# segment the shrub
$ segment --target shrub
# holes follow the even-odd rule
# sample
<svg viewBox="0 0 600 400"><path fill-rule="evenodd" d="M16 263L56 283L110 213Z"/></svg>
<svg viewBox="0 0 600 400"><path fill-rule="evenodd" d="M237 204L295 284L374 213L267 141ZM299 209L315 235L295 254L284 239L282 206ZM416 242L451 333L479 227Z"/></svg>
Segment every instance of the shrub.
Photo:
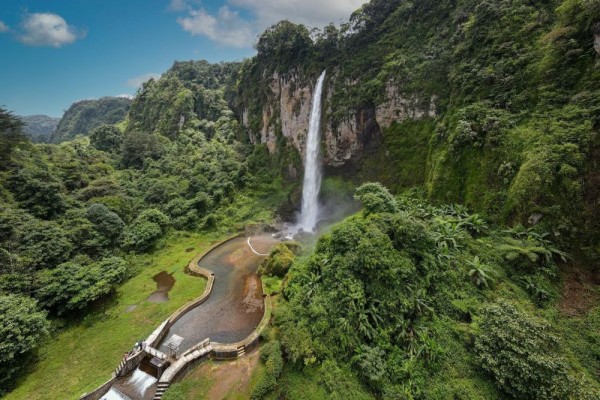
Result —
<svg viewBox="0 0 600 400"><path fill-rule="evenodd" d="M259 275L263 275L283 277L287 272L293 263L295 257L294 254L285 243L278 243L271 252L268 258L263 261L258 270Z"/></svg>
<svg viewBox="0 0 600 400"><path fill-rule="evenodd" d="M283 360L280 343L277 341L266 343L261 350L261 359L265 364L266 368L264 373L260 378L255 387L253 388L251 398L253 400L258 400L263 398L275 388L277 384L277 380L282 373L283 365Z"/></svg>
<svg viewBox="0 0 600 400"><path fill-rule="evenodd" d="M167 226L169 225L169 218L157 209L149 209L142 212L136 219L125 231L124 244L129 249L138 252L143 252L152 248L163 235Z"/></svg>
<svg viewBox="0 0 600 400"><path fill-rule="evenodd" d="M568 398L571 390L567 372L568 368L566 360L558 354L559 346L558 336L551 332L549 324L541 319L535 318L519 310L509 302L502 301L485 308L482 317L481 332L476 341L475 348L483 368L492 375L498 387L515 398L556 399L563 399Z"/></svg>
<svg viewBox="0 0 600 400"><path fill-rule="evenodd" d="M355 193L355 199L361 202L364 208L365 215L376 213L392 213L397 211L398 207L395 200L388 190L388 189L379 183L375 182L376 183L365 183L358 188Z"/></svg>
<svg viewBox="0 0 600 400"><path fill-rule="evenodd" d="M28 297L12 295L0 296L0 396L14 381L14 376L21 368L23 364L19 362L26 354L37 348L40 342L48 333L49 323L46 318L46 313L38 310L36 302Z"/></svg>
<svg viewBox="0 0 600 400"><path fill-rule="evenodd" d="M185 396L181 386L181 384L177 383L168 388L168 389L164 394L162 398L164 400L184 400Z"/></svg>

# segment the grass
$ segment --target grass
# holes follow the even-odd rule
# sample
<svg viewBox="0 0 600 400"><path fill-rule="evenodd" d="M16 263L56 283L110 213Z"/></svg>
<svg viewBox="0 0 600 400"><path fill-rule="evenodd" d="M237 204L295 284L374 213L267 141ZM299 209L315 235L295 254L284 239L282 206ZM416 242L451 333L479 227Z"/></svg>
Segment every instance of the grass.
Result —
<svg viewBox="0 0 600 400"><path fill-rule="evenodd" d="M275 276L269 276L263 275L265 276L261 276L261 280L262 280L264 284L263 286L265 293L266 294L270 295L278 293L281 289L283 279Z"/></svg>
<svg viewBox="0 0 600 400"><path fill-rule="evenodd" d="M207 399L216 395L225 400L245 400L250 399L253 388L264 372L265 367L261 361L252 362L246 357L233 361L214 361L210 360L198 366L187 376L180 382L176 383L169 388L165 394L164 400L200 400ZM217 394L209 392L219 383L222 387L217 387ZM240 366L249 361L249 371ZM249 357L258 358L258 354L254 354ZM248 371L251 374L247 376Z"/></svg>
<svg viewBox="0 0 600 400"><path fill-rule="evenodd" d="M218 238L218 234L200 234L176 232L165 239L166 245L150 254L133 257L130 262L137 266L139 272L120 287L109 303L105 304L82 320L73 322L64 327L40 348L39 361L32 365L29 373L18 382L15 390L6 396L6 400L72 399L92 390L109 379L112 371L118 364L123 354L132 348L135 342L146 337L161 322L182 305L200 295L203 291L206 283L204 279L184 274L184 268L193 256L207 247ZM162 271L172 273L177 282L169 293L170 301L160 304L149 303L144 300L157 288L151 277ZM126 312L127 307L137 305L133 311Z"/></svg>

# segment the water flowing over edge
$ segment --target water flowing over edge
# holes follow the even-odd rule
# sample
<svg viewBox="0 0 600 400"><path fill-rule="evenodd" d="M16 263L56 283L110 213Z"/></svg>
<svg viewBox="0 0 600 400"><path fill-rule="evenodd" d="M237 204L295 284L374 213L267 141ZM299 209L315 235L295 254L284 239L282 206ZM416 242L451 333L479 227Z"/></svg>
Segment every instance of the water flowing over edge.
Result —
<svg viewBox="0 0 600 400"><path fill-rule="evenodd" d="M133 374L129 381L133 385L135 386L139 394L143 396L147 389L157 382L156 378L144 372L139 369L136 369Z"/></svg>
<svg viewBox="0 0 600 400"><path fill-rule="evenodd" d="M299 216L298 227L307 232L313 232L316 225L319 211L318 198L321 182L321 168L319 155L321 131L321 108L323 83L327 72L323 71L318 80L314 92L310 117L306 149L301 212Z"/></svg>

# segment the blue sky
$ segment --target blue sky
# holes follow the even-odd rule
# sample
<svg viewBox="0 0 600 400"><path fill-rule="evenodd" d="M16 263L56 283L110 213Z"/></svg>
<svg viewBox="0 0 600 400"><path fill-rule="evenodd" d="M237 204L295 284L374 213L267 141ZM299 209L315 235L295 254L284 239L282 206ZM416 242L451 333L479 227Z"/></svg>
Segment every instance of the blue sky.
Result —
<svg viewBox="0 0 600 400"><path fill-rule="evenodd" d="M212 62L238 60L254 55L252 45L257 35L267 27L284 18L311 26L321 27L330 22L340 23L362 4L363 0L0 0L0 105L20 115L43 114L58 117L76 100L134 93L143 80L166 71L175 60L205 59Z"/></svg>

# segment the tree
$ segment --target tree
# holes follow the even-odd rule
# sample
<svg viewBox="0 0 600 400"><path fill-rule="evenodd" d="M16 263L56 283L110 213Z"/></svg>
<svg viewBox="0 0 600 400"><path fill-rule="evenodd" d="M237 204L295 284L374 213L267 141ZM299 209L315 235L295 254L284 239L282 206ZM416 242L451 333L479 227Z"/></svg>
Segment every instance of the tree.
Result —
<svg viewBox="0 0 600 400"><path fill-rule="evenodd" d="M48 170L23 168L14 173L10 178L10 187L16 199L20 203L22 207L27 209L34 215L43 219L51 219L57 216L65 210L66 204L63 194L63 188L60 181Z"/></svg>
<svg viewBox="0 0 600 400"><path fill-rule="evenodd" d="M104 245L110 245L118 242L125 226L125 224L117 214L111 211L104 205L95 203L89 207L86 213L88 219L93 223L96 230L101 234L104 239Z"/></svg>
<svg viewBox="0 0 600 400"><path fill-rule="evenodd" d="M94 129L90 135L90 142L96 149L104 151L113 153L119 150L123 142L123 134L116 126L112 125L103 125L95 129Z"/></svg>
<svg viewBox="0 0 600 400"><path fill-rule="evenodd" d="M141 213L125 231L124 242L125 246L133 251L140 252L146 251L152 248L163 235L166 228L170 222L168 217L158 210L154 209L148 209Z"/></svg>
<svg viewBox="0 0 600 400"><path fill-rule="evenodd" d="M277 23L266 30L260 37L255 47L258 52L258 58L262 60L273 62L277 62L280 68L284 69L300 60L303 54L306 54L312 43L308 29L303 25L284 20Z"/></svg>
<svg viewBox="0 0 600 400"><path fill-rule="evenodd" d="M11 156L15 148L21 144L28 142L27 138L22 132L23 123L19 118L15 117L12 113L1 107L0 108L0 169L5 169L9 164Z"/></svg>
<svg viewBox="0 0 600 400"><path fill-rule="evenodd" d="M125 167L141 168L144 164L145 158L158 159L163 152L163 148L157 136L155 135L139 132L131 132L125 135L121 150L122 162Z"/></svg>
<svg viewBox="0 0 600 400"><path fill-rule="evenodd" d="M118 257L111 257L89 265L82 265L75 262L67 262L52 270L44 270L39 273L39 288L36 295L43 306L54 310L60 315L66 312L82 309L94 301L112 292L116 286L124 278L127 268L126 262Z"/></svg>
<svg viewBox="0 0 600 400"><path fill-rule="evenodd" d="M46 268L53 268L57 265L69 259L74 249L74 248L66 232L54 222L44 222L46 221L32 224L26 227L20 240L20 252L27 257L30 266L37 269Z"/></svg>
<svg viewBox="0 0 600 400"><path fill-rule="evenodd" d="M22 360L39 346L42 339L47 335L50 324L46 318L46 313L39 310L35 301L28 297L17 295L1 295L0 300L0 394L6 391L15 381L15 375L23 366Z"/></svg>
<svg viewBox="0 0 600 400"><path fill-rule="evenodd" d="M398 207L394 198L384 186L377 182L373 183L365 183L358 188L355 193L355 199L361 202L364 208L365 215L376 213L393 213L397 211Z"/></svg>

